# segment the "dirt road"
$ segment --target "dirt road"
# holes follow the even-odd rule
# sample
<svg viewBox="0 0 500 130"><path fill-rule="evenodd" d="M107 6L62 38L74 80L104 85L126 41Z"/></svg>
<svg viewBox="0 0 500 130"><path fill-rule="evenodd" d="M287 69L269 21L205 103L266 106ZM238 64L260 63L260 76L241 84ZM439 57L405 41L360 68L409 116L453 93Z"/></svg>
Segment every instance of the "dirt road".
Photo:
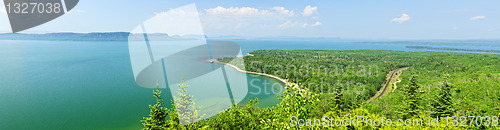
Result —
<svg viewBox="0 0 500 130"><path fill-rule="evenodd" d="M383 88L380 89L378 93L377 91L378 94L372 97L368 100L365 102L369 103L373 100L380 97L380 96L385 95L383 94L387 91L386 90L390 83L395 73L399 71L410 67L404 67L402 68L395 69L389 72L390 74L390 75L389 79L388 79L383 87Z"/></svg>

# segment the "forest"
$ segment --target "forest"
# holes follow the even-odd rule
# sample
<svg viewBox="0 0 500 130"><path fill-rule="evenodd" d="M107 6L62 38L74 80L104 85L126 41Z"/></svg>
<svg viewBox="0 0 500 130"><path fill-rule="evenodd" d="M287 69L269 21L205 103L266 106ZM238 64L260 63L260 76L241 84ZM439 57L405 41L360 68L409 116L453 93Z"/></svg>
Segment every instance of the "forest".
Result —
<svg viewBox="0 0 500 130"><path fill-rule="evenodd" d="M404 48L412 49L416 49L431 50L435 50L452 51L459 51L470 52L474 52L491 53L500 53L500 51L498 50L489 50L473 49L466 49L454 48L442 47L438 47L422 46L407 46Z"/></svg>
<svg viewBox="0 0 500 130"><path fill-rule="evenodd" d="M490 54L457 53L443 52L418 52L371 50L260 50L251 52L252 56L218 58L218 62L232 64L247 71L270 74L289 80L285 91L277 97L281 102L274 107L257 107L259 99L248 99L248 103L233 104L233 107L219 113L218 115L201 120L202 115L197 114L197 109L193 107L194 103L190 98L186 84L179 85L179 97L174 97L174 101L162 101L161 96L161 91L157 89L153 93L157 101L155 105L150 105L151 113L142 120L145 129L378 129L418 129L427 128L450 129L498 129L498 117L500 113L500 55ZM401 81L389 92L370 102L366 102L378 92L387 81L388 73L392 70L405 67L409 67L398 73ZM338 124L337 120L360 117L366 121L356 124ZM177 115L182 113L189 114L188 118L195 122L181 123ZM165 103L175 105L179 108L187 108L179 110L166 108ZM296 84L300 87L292 87Z"/></svg>

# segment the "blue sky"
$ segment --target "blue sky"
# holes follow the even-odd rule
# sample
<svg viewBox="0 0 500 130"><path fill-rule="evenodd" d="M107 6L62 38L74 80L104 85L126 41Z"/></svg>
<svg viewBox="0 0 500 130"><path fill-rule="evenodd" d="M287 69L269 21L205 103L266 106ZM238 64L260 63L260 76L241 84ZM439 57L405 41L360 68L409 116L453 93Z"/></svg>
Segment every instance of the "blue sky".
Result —
<svg viewBox="0 0 500 130"><path fill-rule="evenodd" d="M196 3L205 34L210 37L230 35L252 37L296 36L303 37L329 37L352 38L385 39L500 39L500 1L491 0L479 1L446 0L438 1L427 0L413 1L402 0L398 1L378 0L363 1L305 0L288 1L280 0L202 0L198 1L186 0L150 0L146 2L141 0L81 0L79 4L69 13L47 23L22 32L27 33L60 32L94 32L131 31L135 26L159 13L191 3ZM3 7L0 16L0 32L10 32L10 26Z"/></svg>

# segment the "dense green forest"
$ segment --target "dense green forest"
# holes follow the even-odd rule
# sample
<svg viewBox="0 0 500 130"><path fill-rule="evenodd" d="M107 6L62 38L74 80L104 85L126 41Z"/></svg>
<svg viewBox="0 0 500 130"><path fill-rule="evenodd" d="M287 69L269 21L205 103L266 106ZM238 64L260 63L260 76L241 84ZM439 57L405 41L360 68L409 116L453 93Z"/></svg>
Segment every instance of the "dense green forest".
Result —
<svg viewBox="0 0 500 130"><path fill-rule="evenodd" d="M370 50L351 50L345 51L323 50L261 50L252 52L253 56L237 57L230 57L218 59L219 62L229 63L248 71L271 74L289 80L289 82L299 84L300 87L293 87L290 83L285 92L277 97L281 102L274 107L262 108L257 106L258 99L249 100L247 104L237 104L216 116L182 126L179 122L177 114L179 110L172 110L161 107L162 103L161 97L155 96L158 100L156 105L151 106L151 115L142 121L146 129L191 129L195 128L210 129L269 129L298 128L302 129L317 128L345 129L360 128L406 129L437 128L444 129L493 128L497 129L498 119L500 115L500 55L433 52L413 52ZM365 101L373 96L387 80L388 72L401 67L409 67L400 74L401 81L393 91L378 98L369 103ZM343 119L350 120L359 116L363 119L377 119L381 122L387 123L387 119L395 120L389 125L369 125L368 121L360 124L340 125L336 124L337 119ZM188 96L173 98L178 102L184 102L189 101ZM398 120L414 122L412 125L396 125ZM179 85L179 92L186 92L187 86ZM329 117L331 122L321 122L325 116ZM199 119L201 115L192 114L192 119ZM467 116L483 116L474 120ZM182 111L196 112L195 108ZM174 104L175 105L190 106L186 104ZM156 96L159 91L154 91ZM438 121L435 117L441 117ZM440 122L435 127L436 122Z"/></svg>
<svg viewBox="0 0 500 130"><path fill-rule="evenodd" d="M452 115L481 116L500 116L500 55L462 54L460 53L439 53L427 57L421 62L416 63L402 73L401 77L404 79L410 79L411 76L416 75L420 86L419 90L421 99L419 103L422 112L426 114L433 114L433 108L437 106L435 102L440 95L440 89L446 86L450 86L449 91L451 99L451 107ZM402 116L392 112L398 111L400 103L405 101L405 94L404 90L398 90L393 93L382 97L370 104L365 104L366 108L371 108L369 112L380 114L389 117L397 117ZM404 86L409 86L410 80L403 80L397 85Z"/></svg>
<svg viewBox="0 0 500 130"><path fill-rule="evenodd" d="M492 53L500 53L500 50L489 50L473 49L466 49L456 48L440 47L421 46L407 46L404 48L413 49L417 49L432 50L436 50L453 51L458 51L471 52L475 52Z"/></svg>

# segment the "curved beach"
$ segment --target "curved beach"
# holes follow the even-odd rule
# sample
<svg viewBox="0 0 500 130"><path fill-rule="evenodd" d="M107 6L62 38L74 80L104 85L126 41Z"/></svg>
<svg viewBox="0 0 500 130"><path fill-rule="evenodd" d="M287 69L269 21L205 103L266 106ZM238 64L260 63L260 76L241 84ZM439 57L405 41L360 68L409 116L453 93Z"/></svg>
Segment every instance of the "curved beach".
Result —
<svg viewBox="0 0 500 130"><path fill-rule="evenodd" d="M273 75L262 73L253 72L242 70L239 68L231 64L227 63L223 63L216 60L213 60L214 62L230 66L236 70L240 72L253 74L266 76L269 77L276 79L280 81L285 84L286 84L290 83L286 80Z"/></svg>
<svg viewBox="0 0 500 130"><path fill-rule="evenodd" d="M294 83L288 82L288 80L284 79L281 78L273 75L262 73L252 72L244 70L242 70L234 65L228 63L224 63L217 61L219 60L214 59L210 59L207 61L227 65L233 68L239 72L246 73L254 74L259 75L261 75L276 79L280 81L285 84L285 87L292 86L295 88L299 89L299 94L302 96L304 96L303 92L306 96L307 94L307 90L301 89L299 85Z"/></svg>

